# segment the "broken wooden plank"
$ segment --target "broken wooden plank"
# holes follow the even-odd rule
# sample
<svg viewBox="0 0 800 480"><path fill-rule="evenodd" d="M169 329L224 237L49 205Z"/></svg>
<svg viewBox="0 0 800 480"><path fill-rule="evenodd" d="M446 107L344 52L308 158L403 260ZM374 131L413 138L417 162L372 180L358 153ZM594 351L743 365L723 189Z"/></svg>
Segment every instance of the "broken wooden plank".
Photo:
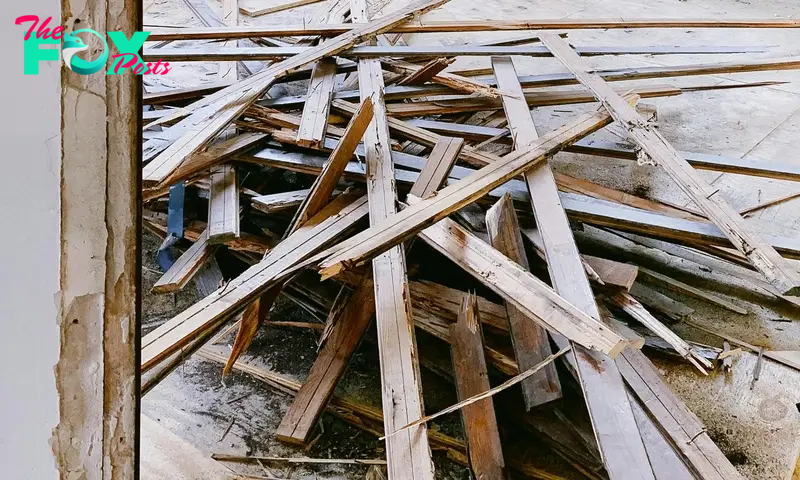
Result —
<svg viewBox="0 0 800 480"><path fill-rule="evenodd" d="M251 199L251 206L259 211L267 214L271 214L299 207L304 202L311 189L303 189L279 193L258 196Z"/></svg>
<svg viewBox="0 0 800 480"><path fill-rule="evenodd" d="M237 170L234 165L223 165L214 170L211 175L211 186L208 211L208 244L219 244L240 236L239 188Z"/></svg>
<svg viewBox="0 0 800 480"><path fill-rule="evenodd" d="M455 61L455 57L440 57L430 61L398 82L397 85L414 85L426 83Z"/></svg>
<svg viewBox="0 0 800 480"><path fill-rule="evenodd" d="M354 225L367 214L366 198L350 194L343 194L335 199L316 216L268 253L263 260L246 271L213 294L201 300L144 337L142 341L141 368L144 373L161 362L221 319L228 318L245 307L270 286L288 276L297 264L331 242Z"/></svg>
<svg viewBox="0 0 800 480"><path fill-rule="evenodd" d="M722 230L732 243L766 278L773 285L786 295L800 294L800 274L746 224L740 215L717 194L718 190L706 182L667 141L658 131L649 126L629 104L625 101L599 76L594 72L562 38L551 34L541 34L541 40L566 67L609 108L615 119L627 127L629 133L656 164L660 165L707 216Z"/></svg>
<svg viewBox="0 0 800 480"><path fill-rule="evenodd" d="M152 287L151 292L157 294L174 292L182 289L189 282L205 263L214 253L215 247L208 244L208 234L206 229L200 236L195 243L180 256L177 260Z"/></svg>
<svg viewBox="0 0 800 480"><path fill-rule="evenodd" d="M328 122L328 115L334 87L336 74L336 60L332 58L324 58L315 63L304 107L297 139L298 145L306 147L313 147L319 144L324 138Z"/></svg>
<svg viewBox="0 0 800 480"><path fill-rule="evenodd" d="M570 143L608 124L610 116L602 109L594 113L587 114L560 128L543 136L527 151L514 153L500 161L486 166L439 191L436 196L420 201L346 241L339 244L336 248L326 252L324 257L320 256L321 273L326 277L332 276L344 269L362 264L378 254L410 237L420 230L481 197L496 187L518 175Z"/></svg>
<svg viewBox="0 0 800 480"><path fill-rule="evenodd" d="M422 2L417 2L365 25L356 27L347 33L329 40L318 46L269 67L245 80L217 92L198 104L204 106L199 108L179 124L170 129L176 129L178 138L166 141L171 143L145 166L143 176L146 180L161 181L183 162L189 156L206 146L209 141L240 115L264 93L278 79L322 58L336 54L406 21L415 15L420 14L446 3L449 0L427 0Z"/></svg>
<svg viewBox="0 0 800 480"><path fill-rule="evenodd" d="M335 58L330 57L321 59L314 64L303 110L301 123L298 129L298 145L306 147L312 147L317 145L324 139L327 128L330 105L334 90L337 70L337 62ZM326 6L324 18L326 23L344 22L346 12L349 10L345 1L338 2L332 1Z"/></svg>
<svg viewBox="0 0 800 480"><path fill-rule="evenodd" d="M573 345L573 352L567 357L577 372L577 377L582 389L600 452L610 477L653 479L654 475L619 374L610 358L583 349L584 344L575 345L559 335L553 335L554 342L561 348ZM561 204L555 179L548 163L544 161L529 169L524 174L534 214L541 237L551 282L555 291L587 315L600 322L601 317L564 210ZM515 93L517 97L503 96L503 104L515 149L525 150L536 144L538 135L510 57L492 57L492 64L499 89Z"/></svg>
<svg viewBox="0 0 800 480"><path fill-rule="evenodd" d="M713 365L697 352L686 342L653 316L634 298L628 293L619 292L606 298L614 305L620 308L629 315L671 345L681 356L689 361L705 375L707 375L706 369L712 369Z"/></svg>
<svg viewBox="0 0 800 480"><path fill-rule="evenodd" d="M322 207L327 204L329 199L369 125L373 118L374 106L372 99L368 96L361 104L356 114L352 116L343 135L333 151L300 207L287 230L287 235L291 234L298 227L302 225L310 218L317 214Z"/></svg>
<svg viewBox="0 0 800 480"><path fill-rule="evenodd" d="M239 8L240 12L250 17L256 17L300 7L321 2L326 0L295 0L289 2L262 8L244 6Z"/></svg>
<svg viewBox="0 0 800 480"><path fill-rule="evenodd" d="M483 340L476 299L474 295L464 295L458 321L450 326L451 352L459 401L465 400L476 395L490 390L491 386L489 382L484 350ZM468 449L470 467L476 478L501 479L505 477L505 466L493 401L488 398L462 407L461 413Z"/></svg>
<svg viewBox="0 0 800 480"><path fill-rule="evenodd" d="M633 20L607 19L532 19L512 20L492 19L486 20L414 21L387 29L386 33L470 32L485 31L534 30L607 29L654 28L800 28L800 22L792 19L754 19L732 20L702 19L637 19ZM172 29L154 29L150 36L150 40L174 40L295 36L308 35L339 35L354 29L355 25L342 23L310 25L300 24L278 25L265 25L242 27L235 29L185 28L183 32L176 32Z"/></svg>
<svg viewBox="0 0 800 480"><path fill-rule="evenodd" d="M505 302L507 318L516 360L522 370L526 370L541 361L552 353L546 330L542 327L524 316L523 312L512 304ZM491 245L525 270L530 270L519 230L519 225L509 196L504 196L486 212L486 223ZM561 386L555 366L551 364L521 383L526 410L562 398Z"/></svg>
<svg viewBox="0 0 800 480"><path fill-rule="evenodd" d="M488 97L498 97L501 93L497 89L478 81L451 73L440 71L428 78L431 82L448 87L454 91L469 94L475 94ZM408 74L417 81L430 73L425 71L425 66L421 67L412 63L403 61L396 58L387 58L385 57L380 60L387 68L399 73ZM408 85L408 83L404 83L399 86ZM435 63L438 59L433 60Z"/></svg>

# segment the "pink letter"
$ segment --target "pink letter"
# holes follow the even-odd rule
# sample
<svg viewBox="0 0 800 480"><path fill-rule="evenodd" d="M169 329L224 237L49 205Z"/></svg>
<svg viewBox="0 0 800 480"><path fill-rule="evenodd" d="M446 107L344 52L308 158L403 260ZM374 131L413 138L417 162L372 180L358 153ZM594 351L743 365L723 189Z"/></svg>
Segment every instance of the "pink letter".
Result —
<svg viewBox="0 0 800 480"><path fill-rule="evenodd" d="M164 62L163 67L164 65L164 69L161 73L161 75L163 75L167 74L170 70L169 66L169 62Z"/></svg>
<svg viewBox="0 0 800 480"><path fill-rule="evenodd" d="M115 60L119 57L124 57L116 61L114 69L114 74L119 74L119 68L129 68L135 65L138 60L138 56L133 53L127 53L125 54L116 54L111 56L112 60ZM123 63L123 58L129 58L128 63Z"/></svg>
<svg viewBox="0 0 800 480"><path fill-rule="evenodd" d="M52 37L50 38L57 39L61 39L63 36L64 27L63 26L59 26L55 28L54 28L52 33Z"/></svg>
<svg viewBox="0 0 800 480"><path fill-rule="evenodd" d="M53 17L48 17L37 30L37 32L36 37L40 39L42 38L47 39L51 38L49 36L50 29L46 27L49 22L52 18Z"/></svg>
<svg viewBox="0 0 800 480"><path fill-rule="evenodd" d="M27 32L24 38L25 40L29 40L31 35L39 20L39 17L35 15L24 15L26 16L21 16L16 19L15 22L16 25L20 25L25 22L32 21L33 23L30 28Z"/></svg>

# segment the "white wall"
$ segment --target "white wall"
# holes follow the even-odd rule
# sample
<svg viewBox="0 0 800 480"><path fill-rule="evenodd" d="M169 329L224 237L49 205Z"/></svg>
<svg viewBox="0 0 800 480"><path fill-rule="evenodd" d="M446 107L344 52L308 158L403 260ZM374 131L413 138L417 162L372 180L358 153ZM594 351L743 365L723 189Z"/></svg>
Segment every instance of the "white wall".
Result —
<svg viewBox="0 0 800 480"><path fill-rule="evenodd" d="M48 442L58 419L58 402L53 369L59 354L59 331L57 323L57 293L59 289L60 178L61 156L60 121L60 63L42 62L39 76L23 75L23 34L27 26L14 26L14 19L22 15L54 16L56 26L60 17L59 0L27 0L23 2L3 2L2 25L0 39L3 49L3 70L0 79L0 161L2 165L0 172L0 463L3 478L18 480L46 480L58 478L55 461Z"/></svg>

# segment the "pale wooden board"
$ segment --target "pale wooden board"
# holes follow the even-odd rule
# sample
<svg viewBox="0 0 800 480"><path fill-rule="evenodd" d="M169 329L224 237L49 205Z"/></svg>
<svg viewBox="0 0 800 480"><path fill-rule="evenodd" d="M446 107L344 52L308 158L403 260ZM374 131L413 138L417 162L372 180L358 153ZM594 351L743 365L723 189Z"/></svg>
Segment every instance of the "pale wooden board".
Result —
<svg viewBox="0 0 800 480"><path fill-rule="evenodd" d="M193 277L213 254L216 247L208 244L208 234L205 230L191 247L184 252L152 287L152 293L167 293L181 290Z"/></svg>
<svg viewBox="0 0 800 480"><path fill-rule="evenodd" d="M236 165L224 165L215 169L211 175L211 181L210 196L208 204L208 224L207 229L208 243L213 244L223 243L240 236L239 186Z"/></svg>

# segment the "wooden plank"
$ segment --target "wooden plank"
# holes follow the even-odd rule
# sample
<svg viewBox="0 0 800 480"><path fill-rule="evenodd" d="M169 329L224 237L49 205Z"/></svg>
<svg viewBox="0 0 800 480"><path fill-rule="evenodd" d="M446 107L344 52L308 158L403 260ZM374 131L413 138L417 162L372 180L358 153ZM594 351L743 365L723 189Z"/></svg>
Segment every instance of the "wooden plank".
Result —
<svg viewBox="0 0 800 480"><path fill-rule="evenodd" d="M282 441L295 444L305 444L332 395L347 366L364 332L369 325L375 311L372 276L367 276L350 295L340 296L330 313L336 317L328 319L335 322L330 334L313 365L305 382L302 386L276 431L276 437Z"/></svg>
<svg viewBox="0 0 800 480"><path fill-rule="evenodd" d="M598 275L604 284L630 291L634 284L638 274L638 267L634 265L619 262L589 255L581 254L584 260Z"/></svg>
<svg viewBox="0 0 800 480"><path fill-rule="evenodd" d="M310 191L309 189L303 189L292 191L259 196L251 198L251 205L254 209L267 214L271 214L299 207L304 202Z"/></svg>
<svg viewBox="0 0 800 480"><path fill-rule="evenodd" d="M184 0L184 2L194 14L199 21L208 28L220 28L224 29L231 28L236 28L236 23L231 25L221 19L208 2L200 0ZM259 68L259 65L254 62L240 62L243 69L248 75L251 74ZM223 5L223 14L227 13L225 5Z"/></svg>
<svg viewBox="0 0 800 480"><path fill-rule="evenodd" d="M488 97L498 97L501 93L496 89L484 83L451 73L441 71L429 77L430 81L437 84L448 87L454 91L469 94L475 94ZM425 72L425 66L421 67L415 64L403 61L396 58L384 58L380 59L387 68L398 73L409 74L418 81L421 76L426 76L431 72Z"/></svg>
<svg viewBox="0 0 800 480"><path fill-rule="evenodd" d="M709 437L703 424L663 382L650 361L639 351L629 349L617 358L617 365L626 382L650 417L655 421L661 431L690 468L696 477L705 480L739 480L743 478Z"/></svg>
<svg viewBox="0 0 800 480"><path fill-rule="evenodd" d="M165 148L144 167L143 178L154 181L161 181L183 162L185 158L205 147L209 141L240 115L264 93L278 79L322 58L334 55L416 16L445 3L449 0L426 0L421 2L416 2L404 8L329 40L318 46L273 65L247 79L211 95L198 104L194 113L174 127L180 136Z"/></svg>
<svg viewBox="0 0 800 480"><path fill-rule="evenodd" d="M436 196L420 201L398 213L343 242L320 258L321 272L326 278L333 275L349 266L356 266L364 263L376 255L399 243L429 225L443 218L452 212L476 200L508 180L518 175L570 143L608 124L610 116L602 109L594 113L587 114L560 128L543 136L527 151L514 153L500 161L486 166L440 190Z"/></svg>
<svg viewBox="0 0 800 480"><path fill-rule="evenodd" d="M237 170L234 165L223 165L214 170L211 175L211 185L208 212L208 244L219 244L240 236L239 188Z"/></svg>
<svg viewBox="0 0 800 480"><path fill-rule="evenodd" d="M462 139L447 137L442 137L434 146L429 156L425 165L417 179L414 183L409 193L420 198L425 198L435 191L438 190L447 177L464 144Z"/></svg>
<svg viewBox="0 0 800 480"><path fill-rule="evenodd" d="M337 60L331 57L322 59L314 64L304 107L300 126L297 137L298 145L306 147L316 146L324 139L327 127L331 100L333 95L337 70ZM346 12L350 9L346 7L347 2L335 0L330 0L326 6L325 23L344 22Z"/></svg>
<svg viewBox="0 0 800 480"><path fill-rule="evenodd" d="M770 283L784 294L789 295L800 293L800 274L776 252L774 248L753 232L738 213L728 205L715 188L706 182L666 140L659 132L648 125L630 105L626 102L600 77L592 72L592 68L585 64L570 46L559 37L551 34L543 34L540 39L566 67L609 108L615 119L625 125L629 133L656 164L660 165L695 203L725 234L734 245L766 278Z"/></svg>
<svg viewBox="0 0 800 480"><path fill-rule="evenodd" d="M690 296L718 306L741 315L746 315L749 311L736 304L727 300L722 297L691 286L654 271L640 267L640 273L643 280L659 285L670 290Z"/></svg>
<svg viewBox="0 0 800 480"><path fill-rule="evenodd" d="M486 361L484 357L484 348L476 298L472 295L465 295L462 302L460 314L456 323L450 326L450 335L452 343L451 353L459 402L490 390ZM503 453L492 398L487 398L461 408L461 413L468 449L470 467L476 478L501 479L505 477Z"/></svg>
<svg viewBox="0 0 800 480"><path fill-rule="evenodd" d="M789 19L744 19L740 20L698 19L665 19L530 19L512 20L490 19L484 20L416 21L388 29L387 33L466 32L489 31L535 30L606 29L657 28L800 28L800 21ZM176 32L172 29L154 29L150 36L150 40L177 40L231 38L274 37L309 35L338 35L356 28L353 24L341 24L313 25L298 24L282 25L266 25L242 27L232 31L228 29L216 29L186 28L181 32Z"/></svg>
<svg viewBox="0 0 800 480"><path fill-rule="evenodd" d="M679 355L687 360L694 365L705 375L707 375L706 369L713 369L713 365L697 352L686 342L653 316L634 298L628 293L619 292L606 297L610 303L620 308L633 318L639 322L672 346L677 351Z"/></svg>
<svg viewBox="0 0 800 480"><path fill-rule="evenodd" d="M244 6L239 9L240 12L250 17L256 17L300 7L321 2L326 0L295 0L289 2L262 8Z"/></svg>
<svg viewBox="0 0 800 480"><path fill-rule="evenodd" d="M409 103L392 103L387 106L389 114L393 117L400 118L492 110L503 108L500 99L484 97L473 97L413 102ZM570 91L539 91L524 94L529 107L568 105L594 102L595 98L590 92L578 90ZM624 93L632 91L642 98L649 98L681 95L681 89L667 85L652 85L632 88L628 87L620 88L619 93Z"/></svg>
<svg viewBox="0 0 800 480"><path fill-rule="evenodd" d="M381 58L385 57L404 58L426 58L448 56L478 56L511 55L537 57L548 57L553 56L547 47L538 45L506 46L490 46L456 45L436 46L355 46L335 53L346 58ZM155 61L159 59L170 62L201 61L277 60L300 55L307 55L317 47L290 46L292 47L240 47L236 48L222 47L177 47L166 49L145 48L142 55L143 61ZM762 53L767 50L763 47L751 46L646 46L641 47L623 46L576 46L574 51L581 56L622 55L713 54Z"/></svg>
<svg viewBox="0 0 800 480"><path fill-rule="evenodd" d="M593 354L579 345L572 344L574 351L567 356L578 373L577 377L583 392L600 452L610 478L630 478L653 479L654 474L619 374L611 358ZM601 317L570 228L566 214L561 204L555 179L547 161L538 164L525 172L525 178L542 243L553 289L587 315L598 321ZM504 96L502 100L515 150L526 150L537 143L538 135L527 104L510 57L493 57L492 64L499 89L516 93L516 97ZM564 337L553 335L554 341L562 348L570 344Z"/></svg>
<svg viewBox="0 0 800 480"><path fill-rule="evenodd" d="M372 98L367 97L361 104L356 114L351 117L343 135L333 151L300 207L287 230L287 235L292 233L298 227L302 225L310 218L317 214L327 203L342 175L373 118L374 108Z"/></svg>
<svg viewBox="0 0 800 480"><path fill-rule="evenodd" d="M224 82L218 82L208 83L198 86L175 88L161 91L142 93L142 105L167 105L185 100L194 99L215 92L232 84L229 80Z"/></svg>
<svg viewBox="0 0 800 480"><path fill-rule="evenodd" d="M377 328L385 432L393 432L424 415L421 387L405 263L405 251L403 245L395 245L372 260L375 312ZM394 178L394 167L391 157L389 130L386 121L386 109L383 98L383 74L379 60L359 60L358 69L358 83L362 102L371 97L375 113L364 135L366 154L367 191L370 223L374 224L384 220L396 212L397 196ZM433 480L434 470L425 424L386 439L387 472L390 480ZM369 21L366 0L351 0L351 16L354 23Z"/></svg>
<svg viewBox="0 0 800 480"><path fill-rule="evenodd" d="M328 115L334 87L336 74L336 60L332 58L325 58L320 60L315 64L304 107L297 139L298 145L306 147L312 147L319 144L324 138L328 122Z"/></svg>
<svg viewBox="0 0 800 480"><path fill-rule="evenodd" d="M289 238L279 244L265 256L263 260L246 271L213 294L199 301L146 336L142 340L141 368L144 373L166 358L223 318L228 318L242 309L269 287L287 276L297 264L331 242L354 225L367 214L366 198L348 194L339 196Z"/></svg>
<svg viewBox="0 0 800 480"><path fill-rule="evenodd" d="M559 333L580 344L614 356L629 344L598 320L589 317L557 295L552 289L504 255L482 241L451 220L445 219L419 233L419 236L438 251L448 257L506 300L522 311L529 317L552 332Z"/></svg>
<svg viewBox="0 0 800 480"><path fill-rule="evenodd" d="M173 292L180 290L189 282L205 263L214 253L215 247L208 244L208 234L206 229L201 235L194 244L181 255L177 260L152 287L151 292L157 294Z"/></svg>
<svg viewBox="0 0 800 480"><path fill-rule="evenodd" d="M400 85L414 85L426 83L455 61L455 58L441 57L431 60L420 68L411 73L396 84Z"/></svg>
<svg viewBox="0 0 800 480"><path fill-rule="evenodd" d="M505 302L508 323L516 360L522 371L527 370L548 357L552 352L546 330L526 316L511 303ZM491 244L496 249L528 272L530 268L526 257L518 222L509 196L504 196L486 212L486 224ZM521 384L526 410L562 398L562 392L555 365L551 364L525 380Z"/></svg>

